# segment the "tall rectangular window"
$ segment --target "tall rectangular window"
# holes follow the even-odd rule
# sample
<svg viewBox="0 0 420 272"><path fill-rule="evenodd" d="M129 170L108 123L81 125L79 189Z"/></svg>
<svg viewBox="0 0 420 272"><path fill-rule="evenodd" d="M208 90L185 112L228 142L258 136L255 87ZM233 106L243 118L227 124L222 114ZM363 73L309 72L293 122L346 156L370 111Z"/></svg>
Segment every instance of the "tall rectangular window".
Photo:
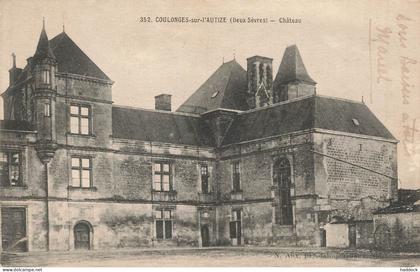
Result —
<svg viewBox="0 0 420 272"><path fill-rule="evenodd" d="M51 104L48 102L44 104L44 116L46 117L50 117L51 115Z"/></svg>
<svg viewBox="0 0 420 272"><path fill-rule="evenodd" d="M233 186L233 190L234 192L238 192L241 190L240 185L240 163L238 162L234 162L232 165L232 170Z"/></svg>
<svg viewBox="0 0 420 272"><path fill-rule="evenodd" d="M86 106L75 105L71 105L70 108L70 132L76 134L87 135L91 133L90 122L91 117L90 108Z"/></svg>
<svg viewBox="0 0 420 272"><path fill-rule="evenodd" d="M155 218L156 234L156 238L161 239L171 239L172 237L172 230L173 224L172 211L170 210L159 210L155 211Z"/></svg>
<svg viewBox="0 0 420 272"><path fill-rule="evenodd" d="M201 181L202 193L209 193L209 179L208 166L206 165L202 165L200 166L201 172Z"/></svg>
<svg viewBox="0 0 420 272"><path fill-rule="evenodd" d="M74 187L84 188L88 188L92 187L92 171L91 158L83 157L72 157L71 160L71 174L72 182L71 186Z"/></svg>
<svg viewBox="0 0 420 272"><path fill-rule="evenodd" d="M155 162L154 167L154 172L153 189L156 191L172 191L173 189L172 179L171 168L171 164L168 162Z"/></svg>
<svg viewBox="0 0 420 272"><path fill-rule="evenodd" d="M50 84L50 71L48 70L43 70L42 73L42 82L45 84Z"/></svg>
<svg viewBox="0 0 420 272"><path fill-rule="evenodd" d="M21 157L19 152L11 151L0 151L0 182L1 186L5 187L14 186L22 186L21 171Z"/></svg>
<svg viewBox="0 0 420 272"><path fill-rule="evenodd" d="M239 210L232 210L232 214L230 224L230 238L235 238L240 239L241 237L241 211Z"/></svg>

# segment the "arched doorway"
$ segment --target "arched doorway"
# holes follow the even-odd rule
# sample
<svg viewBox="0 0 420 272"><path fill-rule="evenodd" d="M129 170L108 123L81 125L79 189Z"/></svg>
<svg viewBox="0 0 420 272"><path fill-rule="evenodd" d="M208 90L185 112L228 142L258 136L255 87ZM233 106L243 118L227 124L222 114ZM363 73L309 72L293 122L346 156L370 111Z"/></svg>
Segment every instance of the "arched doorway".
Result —
<svg viewBox="0 0 420 272"><path fill-rule="evenodd" d="M276 209L276 217L275 219L276 223L283 225L293 225L293 210L291 198L291 169L289 161L287 158L280 158L275 161L273 169L273 184L278 185L278 201Z"/></svg>
<svg viewBox="0 0 420 272"><path fill-rule="evenodd" d="M83 249L90 250L91 238L91 227L89 223L84 221L76 224L74 228L74 243L75 249Z"/></svg>
<svg viewBox="0 0 420 272"><path fill-rule="evenodd" d="M203 225L201 228L202 247L208 247L210 243L209 230L209 229L208 225Z"/></svg>

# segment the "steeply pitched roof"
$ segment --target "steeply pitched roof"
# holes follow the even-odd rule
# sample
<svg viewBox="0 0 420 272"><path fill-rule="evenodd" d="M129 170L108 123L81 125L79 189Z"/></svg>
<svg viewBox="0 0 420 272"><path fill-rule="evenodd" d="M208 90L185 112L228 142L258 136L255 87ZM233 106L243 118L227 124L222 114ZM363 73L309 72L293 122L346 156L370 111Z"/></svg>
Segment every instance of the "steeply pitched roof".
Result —
<svg viewBox="0 0 420 272"><path fill-rule="evenodd" d="M129 108L125 107L113 106L112 111L112 117L113 137L118 138L160 142L167 143L203 146L214 146L214 141L211 136L211 133L208 127L199 116L194 116L170 112L146 110Z"/></svg>
<svg viewBox="0 0 420 272"><path fill-rule="evenodd" d="M36 52L33 58L33 61L46 56L55 59L58 63L58 72L67 73L101 79L101 80L112 81L71 39L65 32L63 32L56 36L48 42L47 35L44 28L41 33ZM3 93L7 93L14 90L14 86L18 85L24 81L27 77L28 72L31 68L27 64L11 89L10 87Z"/></svg>
<svg viewBox="0 0 420 272"><path fill-rule="evenodd" d="M315 120L314 127L319 128L343 132L365 135L385 138L388 139L395 140L395 138L364 103L330 97L314 96L316 103L315 114L314 112Z"/></svg>
<svg viewBox="0 0 420 272"><path fill-rule="evenodd" d="M232 61L225 63L218 68L203 85L186 100L177 110L178 112L197 113L201 113L219 108L222 108L238 110L244 110L248 108L245 97L246 97L247 85L247 73L234 59Z"/></svg>
<svg viewBox="0 0 420 272"><path fill-rule="evenodd" d="M55 55L54 55L52 50L50 46L50 42L49 41L45 30L45 26L43 26L38 43L36 51L33 58L34 60L35 61L47 58L54 59L55 59Z"/></svg>
<svg viewBox="0 0 420 272"><path fill-rule="evenodd" d="M26 121L10 120L0 120L0 129L8 130L25 131L34 131L35 129L33 125Z"/></svg>
<svg viewBox="0 0 420 272"><path fill-rule="evenodd" d="M110 81L110 78L88 57L74 42L65 32L63 32L50 40L50 45L58 63L58 72L67 73L91 77L104 80Z"/></svg>
<svg viewBox="0 0 420 272"><path fill-rule="evenodd" d="M351 101L334 98L319 96L310 96L298 99L263 108L242 113L238 115L232 124L224 140L223 145L253 140L315 128L379 137L395 140L392 135L374 115L365 104ZM356 125L353 119L357 120L358 125Z"/></svg>
<svg viewBox="0 0 420 272"><path fill-rule="evenodd" d="M298 49L296 45L292 45L287 47L285 51L278 71L274 83L274 85L282 84L291 82L296 80L303 81L308 83L317 84L309 75L302 60L301 56Z"/></svg>

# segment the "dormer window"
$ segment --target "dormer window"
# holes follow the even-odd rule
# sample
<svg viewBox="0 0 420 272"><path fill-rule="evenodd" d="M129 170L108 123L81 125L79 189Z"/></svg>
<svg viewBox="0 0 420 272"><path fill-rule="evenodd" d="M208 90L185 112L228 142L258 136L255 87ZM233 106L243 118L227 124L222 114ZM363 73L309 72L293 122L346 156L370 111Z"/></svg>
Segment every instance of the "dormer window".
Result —
<svg viewBox="0 0 420 272"><path fill-rule="evenodd" d="M358 119L353 118L352 121L355 126L359 126L360 124L358 120Z"/></svg>
<svg viewBox="0 0 420 272"><path fill-rule="evenodd" d="M50 84L50 71L48 70L43 70L42 73L42 83L46 84Z"/></svg>

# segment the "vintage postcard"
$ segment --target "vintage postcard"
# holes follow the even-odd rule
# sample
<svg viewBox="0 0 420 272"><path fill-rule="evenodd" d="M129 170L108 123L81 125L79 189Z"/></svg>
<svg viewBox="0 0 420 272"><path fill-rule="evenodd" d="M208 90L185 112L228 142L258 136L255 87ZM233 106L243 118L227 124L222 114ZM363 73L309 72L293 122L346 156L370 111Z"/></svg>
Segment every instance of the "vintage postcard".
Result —
<svg viewBox="0 0 420 272"><path fill-rule="evenodd" d="M34 272L55 267L186 267L396 267L401 271L418 271L420 260L420 0L217 1L55 0L0 0L0 238L1 265L4 271L18 271L16 267L32 267Z"/></svg>

